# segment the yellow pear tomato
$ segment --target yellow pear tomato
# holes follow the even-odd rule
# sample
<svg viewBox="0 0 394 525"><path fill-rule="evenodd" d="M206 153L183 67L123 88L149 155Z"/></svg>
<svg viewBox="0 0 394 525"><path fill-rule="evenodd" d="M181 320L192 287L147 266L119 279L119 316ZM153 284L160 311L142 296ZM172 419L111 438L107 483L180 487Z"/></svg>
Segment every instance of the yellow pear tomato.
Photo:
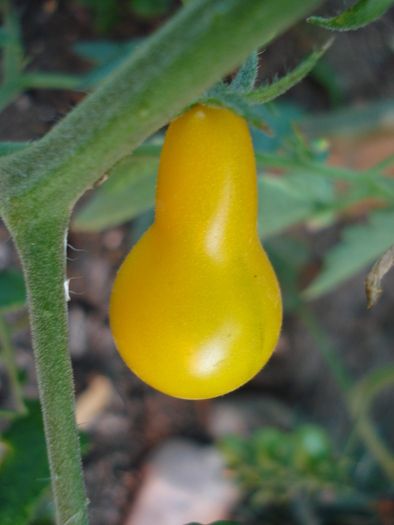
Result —
<svg viewBox="0 0 394 525"><path fill-rule="evenodd" d="M155 222L127 256L115 280L110 307L110 323L117 347L124 360L134 373L151 386L169 395L187 399L205 399L225 394L243 385L259 371L271 356L279 336L282 314L281 296L276 276L259 240L257 230L257 187L254 155L250 133L244 120L227 109L216 109L197 105L171 123L166 135L161 155L157 186Z"/></svg>

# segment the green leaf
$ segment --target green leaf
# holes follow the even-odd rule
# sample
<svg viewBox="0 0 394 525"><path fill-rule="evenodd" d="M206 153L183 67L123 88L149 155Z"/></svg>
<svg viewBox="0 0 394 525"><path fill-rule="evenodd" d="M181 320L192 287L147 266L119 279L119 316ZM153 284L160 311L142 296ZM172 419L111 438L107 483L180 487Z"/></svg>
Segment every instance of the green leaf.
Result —
<svg viewBox="0 0 394 525"><path fill-rule="evenodd" d="M300 119L300 126L303 132L309 137L315 137L320 136L341 138L350 136L353 141L357 137L374 134L388 127L392 128L394 121L394 97L377 101L371 101L359 108L358 105L345 108L320 114L309 114L306 118Z"/></svg>
<svg viewBox="0 0 394 525"><path fill-rule="evenodd" d="M22 273L15 270L5 270L0 272L0 312L19 309L24 307L27 299L24 279Z"/></svg>
<svg viewBox="0 0 394 525"><path fill-rule="evenodd" d="M4 28L0 28L0 47L3 47L6 46L11 40L12 42L12 38Z"/></svg>
<svg viewBox="0 0 394 525"><path fill-rule="evenodd" d="M24 73L20 75L19 82L20 88L24 90L35 89L53 89L76 90L80 89L85 77L71 74L39 72L30 72L28 73Z"/></svg>
<svg viewBox="0 0 394 525"><path fill-rule="evenodd" d="M271 138L256 128L251 128L251 134L256 155L259 153L267 154L268 153L273 153L283 148L284 143L293 132L292 121L299 120L302 116L302 112L298 107L285 103L280 103L276 102L271 104L254 106L254 109L260 112L262 117L274 134Z"/></svg>
<svg viewBox="0 0 394 525"><path fill-rule="evenodd" d="M79 87L88 89L94 87L107 77L132 55L142 41L142 40L135 39L119 44L114 44L111 50L108 43L105 50L104 42L100 42L96 50L92 44L88 50L88 43L85 43L82 49L82 56L85 52L85 57L98 62L98 66L84 76L81 80ZM103 55L100 59L98 56L101 50L103 51ZM76 46L74 49L78 50L80 46Z"/></svg>
<svg viewBox="0 0 394 525"><path fill-rule="evenodd" d="M326 44L312 53L298 66L284 77L269 85L260 88L244 95L244 96L248 103L253 104L263 104L275 99L287 91L302 80L313 68L317 62L329 48L333 41L331 38Z"/></svg>
<svg viewBox="0 0 394 525"><path fill-rule="evenodd" d="M230 90L240 93L246 93L250 92L253 88L257 76L258 68L258 57L257 52L254 52L248 60L242 65L233 81L229 87Z"/></svg>
<svg viewBox="0 0 394 525"><path fill-rule="evenodd" d="M358 29L378 19L392 4L394 0L360 0L353 5L353 6L336 17L330 18L326 18L314 16L308 18L308 22L321 27L337 31L346 31Z"/></svg>
<svg viewBox="0 0 394 525"><path fill-rule="evenodd" d="M30 145L30 143L26 142L0 142L0 156L4 156L12 154L21 150L24 149Z"/></svg>
<svg viewBox="0 0 394 525"><path fill-rule="evenodd" d="M3 441L9 449L0 467L0 524L5 525L24 525L32 513L39 498L50 485L50 478L42 418L39 402L28 402L29 414L25 417L17 419L3 436Z"/></svg>
<svg viewBox="0 0 394 525"><path fill-rule="evenodd" d="M73 229L91 232L95 232L116 226L133 219L142 212L154 206L156 182L159 160L158 158L145 158L132 155L120 163L110 172L109 180L97 189L93 197L75 216L72 225Z"/></svg>
<svg viewBox="0 0 394 525"><path fill-rule="evenodd" d="M328 292L373 262L386 250L393 244L394 236L394 209L387 211L377 211L370 214L368 224L364 225L349 226L343 230L342 242L335 246L330 250L325 258L323 269L319 275L303 293L303 296L308 299L313 299L322 295Z"/></svg>
<svg viewBox="0 0 394 525"><path fill-rule="evenodd" d="M326 179L304 174L292 174L287 176L275 177L265 175L258 177L258 228L261 238L268 238L295 224L312 217L329 207L334 198L332 183Z"/></svg>
<svg viewBox="0 0 394 525"><path fill-rule="evenodd" d="M134 39L121 43L117 43L103 40L96 42L85 42L77 44L73 47L73 51L79 55L98 64L94 69L81 78L81 81L78 87L88 89L94 87L107 77L134 53L143 40L140 39Z"/></svg>
<svg viewBox="0 0 394 525"><path fill-rule="evenodd" d="M72 48L72 51L76 54L85 59L94 62L98 64L102 64L110 61L114 58L118 56L119 52L119 48L123 45L122 44L108 40L98 40L94 41L77 42Z"/></svg>
<svg viewBox="0 0 394 525"><path fill-rule="evenodd" d="M333 106L341 106L344 101L344 92L341 83L341 77L338 71L333 68L326 60L320 60L315 65L315 66L311 72L311 77L326 90L327 93Z"/></svg>

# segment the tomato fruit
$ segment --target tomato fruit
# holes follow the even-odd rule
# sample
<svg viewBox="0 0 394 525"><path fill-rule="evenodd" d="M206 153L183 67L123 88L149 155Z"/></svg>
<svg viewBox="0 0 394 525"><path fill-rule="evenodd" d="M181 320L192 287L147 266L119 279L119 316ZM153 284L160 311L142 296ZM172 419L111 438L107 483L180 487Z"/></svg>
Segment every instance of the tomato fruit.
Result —
<svg viewBox="0 0 394 525"><path fill-rule="evenodd" d="M171 123L167 131L161 155L157 186L155 222L127 256L116 278L110 303L110 323L117 347L124 360L134 373L151 386L169 395L187 399L202 399L222 395L243 385L260 370L272 354L280 332L282 313L280 290L275 274L258 238L257 229L257 187L254 155L250 133L244 120L226 109L216 109L197 105Z"/></svg>

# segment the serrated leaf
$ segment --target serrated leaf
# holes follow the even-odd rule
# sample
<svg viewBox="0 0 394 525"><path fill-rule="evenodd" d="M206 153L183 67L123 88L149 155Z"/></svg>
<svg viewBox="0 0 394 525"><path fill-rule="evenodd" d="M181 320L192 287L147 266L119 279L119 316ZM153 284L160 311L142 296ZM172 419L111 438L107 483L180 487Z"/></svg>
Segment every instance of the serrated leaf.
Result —
<svg viewBox="0 0 394 525"><path fill-rule="evenodd" d="M250 92L253 88L257 76L258 68L258 57L257 52L254 52L248 60L242 65L233 81L229 87L233 91L240 93L246 93Z"/></svg>
<svg viewBox="0 0 394 525"><path fill-rule="evenodd" d="M236 93L224 88L212 90L200 99L201 103L208 106L223 108L228 108L243 118L251 125L272 136L272 134L261 114L257 109L247 103L244 97L247 96Z"/></svg>
<svg viewBox="0 0 394 525"><path fill-rule="evenodd" d="M0 524L5 525L24 525L31 515L38 500L43 493L50 485L50 476L48 464L42 417L39 402L28 402L29 415L16 420L2 438L8 449L7 453L0 467Z"/></svg>
<svg viewBox="0 0 394 525"><path fill-rule="evenodd" d="M325 258L322 272L303 293L303 296L308 299L314 299L328 292L373 262L386 250L393 244L394 234L394 210L387 211L377 211L370 214L368 224L347 227L343 230L342 241L331 249Z"/></svg>
<svg viewBox="0 0 394 525"><path fill-rule="evenodd" d="M253 104L264 104L275 99L287 91L302 80L313 68L317 62L324 54L333 42L331 38L326 44L312 53L293 70L289 72L286 76L276 81L269 85L260 88L244 95L244 96L248 103Z"/></svg>
<svg viewBox="0 0 394 525"><path fill-rule="evenodd" d="M159 160L158 158L147 158L132 156L123 161L111 171L109 179L103 185L96 189L93 197L82 209L78 211L72 223L73 229L90 232L95 232L116 226L133 219L142 212L154 206L156 182Z"/></svg>
<svg viewBox="0 0 394 525"><path fill-rule="evenodd" d="M307 21L315 25L328 29L339 31L346 31L358 29L378 19L393 4L393 0L360 0L353 5L353 6L336 17L330 18L326 18L314 16L307 19Z"/></svg>
<svg viewBox="0 0 394 525"><path fill-rule="evenodd" d="M24 279L22 273L15 270L5 270L0 272L0 312L13 310L25 307L27 297L26 296L26 291Z"/></svg>
<svg viewBox="0 0 394 525"><path fill-rule="evenodd" d="M264 239L277 234L289 227L300 222L313 217L327 207L333 201L333 189L331 181L311 175L302 174L294 174L280 177L264 176L258 177L258 228L260 236Z"/></svg>

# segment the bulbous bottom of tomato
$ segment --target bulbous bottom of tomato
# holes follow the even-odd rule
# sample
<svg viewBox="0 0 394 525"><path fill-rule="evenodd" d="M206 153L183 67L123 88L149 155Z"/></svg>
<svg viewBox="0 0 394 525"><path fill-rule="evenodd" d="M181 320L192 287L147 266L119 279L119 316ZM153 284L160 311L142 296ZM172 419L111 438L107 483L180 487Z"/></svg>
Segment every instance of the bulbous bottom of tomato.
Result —
<svg viewBox="0 0 394 525"><path fill-rule="evenodd" d="M271 356L278 338L281 324L281 303L279 287L274 272L257 238L253 246L246 254L240 253L228 262L213 263L209 258L191 253L179 246L174 250L169 239L162 239L154 225L127 257L119 272L114 285L110 308L110 324L117 347L125 362L137 376L156 389L171 396L187 399L205 399L223 395L240 387L257 374Z"/></svg>

